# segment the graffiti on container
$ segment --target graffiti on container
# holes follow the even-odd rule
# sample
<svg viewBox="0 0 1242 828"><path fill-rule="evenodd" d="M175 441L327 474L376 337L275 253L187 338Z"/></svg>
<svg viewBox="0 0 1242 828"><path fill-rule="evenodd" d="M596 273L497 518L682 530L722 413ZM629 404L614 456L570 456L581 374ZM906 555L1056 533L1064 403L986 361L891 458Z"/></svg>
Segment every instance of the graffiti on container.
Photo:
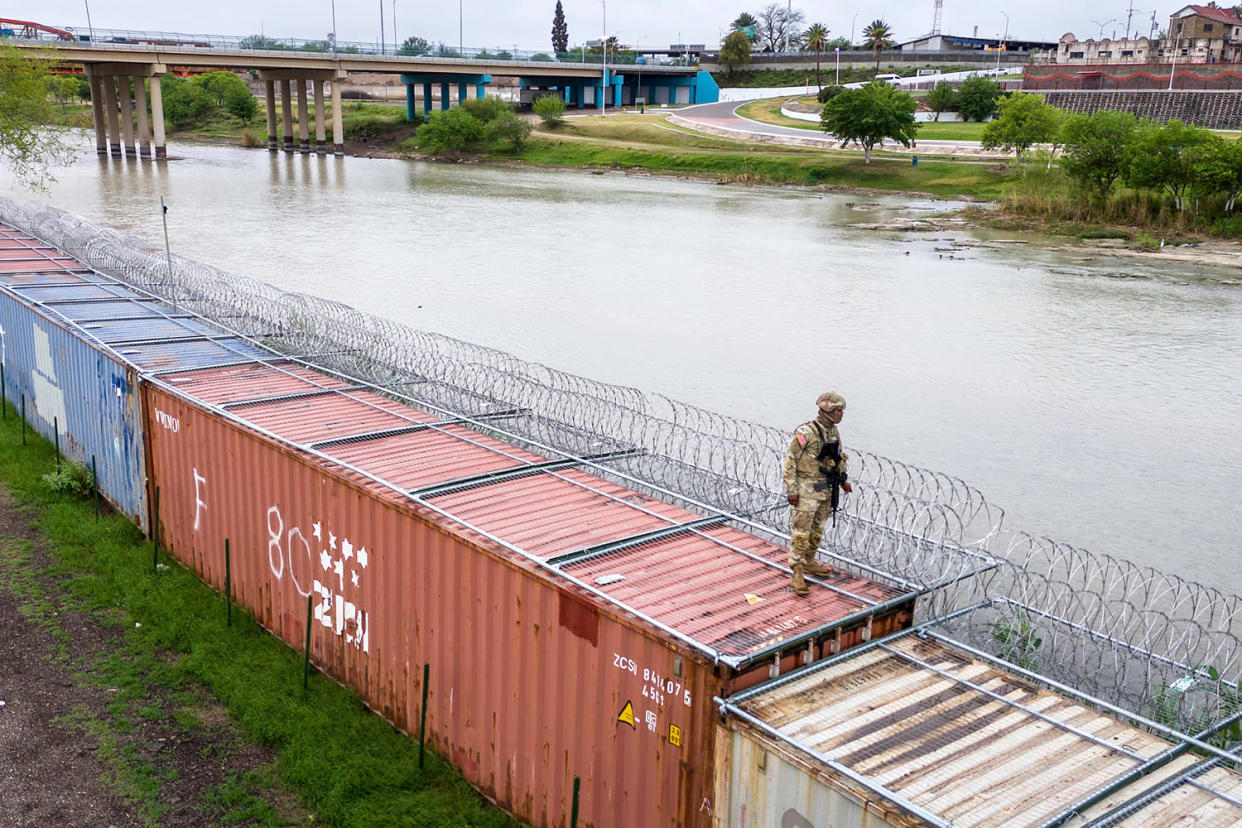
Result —
<svg viewBox="0 0 1242 828"><path fill-rule="evenodd" d="M345 640L346 644L369 653L369 613L346 596L348 591L356 599L369 563L369 554L365 546L356 546L346 537L340 537L329 531L325 543L323 522L313 522L309 539L300 526L293 526L286 531L284 519L276 505L267 510L269 568L276 580L283 580L286 569L298 593L303 597L316 596L312 619ZM312 538L319 549L317 557L312 551ZM323 578L314 576L316 561Z"/></svg>
<svg viewBox="0 0 1242 828"><path fill-rule="evenodd" d="M179 433L180 429L180 423L179 418L172 415L155 406L155 416L157 423L166 429L175 433ZM120 389L118 386L117 391L119 397Z"/></svg>
<svg viewBox="0 0 1242 828"><path fill-rule="evenodd" d="M202 497L202 491L199 484L206 485L206 478L199 474L197 468L193 468L193 472L195 495L194 525L193 528L196 533L199 529L201 524L201 514L206 508L206 504Z"/></svg>

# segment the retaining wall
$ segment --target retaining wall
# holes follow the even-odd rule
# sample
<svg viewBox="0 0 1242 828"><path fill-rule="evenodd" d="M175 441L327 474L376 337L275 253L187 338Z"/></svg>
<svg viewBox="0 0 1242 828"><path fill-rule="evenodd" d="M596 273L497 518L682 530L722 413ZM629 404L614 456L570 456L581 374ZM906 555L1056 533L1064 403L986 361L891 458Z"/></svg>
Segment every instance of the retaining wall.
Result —
<svg viewBox="0 0 1242 828"><path fill-rule="evenodd" d="M1047 103L1070 112L1088 114L1103 110L1123 111L1164 123L1172 119L1179 119L1186 123L1214 129L1236 129L1242 126L1242 91L1151 91L1054 91L1043 94Z"/></svg>

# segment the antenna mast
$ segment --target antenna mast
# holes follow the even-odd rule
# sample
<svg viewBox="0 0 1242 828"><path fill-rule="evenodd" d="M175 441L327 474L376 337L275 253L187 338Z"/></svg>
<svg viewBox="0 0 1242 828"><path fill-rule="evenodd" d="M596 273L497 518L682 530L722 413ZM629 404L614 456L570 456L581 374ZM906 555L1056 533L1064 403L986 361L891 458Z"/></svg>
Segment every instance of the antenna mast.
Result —
<svg viewBox="0 0 1242 828"><path fill-rule="evenodd" d="M943 0L934 0L934 18L930 36L938 36L941 32L943 5Z"/></svg>

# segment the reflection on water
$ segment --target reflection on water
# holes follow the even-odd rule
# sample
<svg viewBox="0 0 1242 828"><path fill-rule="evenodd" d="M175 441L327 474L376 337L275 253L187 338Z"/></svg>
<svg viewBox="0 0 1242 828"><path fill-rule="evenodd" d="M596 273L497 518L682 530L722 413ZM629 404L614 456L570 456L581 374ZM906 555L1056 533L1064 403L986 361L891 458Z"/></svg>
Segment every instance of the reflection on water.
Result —
<svg viewBox="0 0 1242 828"><path fill-rule="evenodd" d="M887 234L851 229L851 223L878 221L901 208L944 209L941 203L718 186L660 179L323 157L178 144L180 160L167 164L88 157L62 175L50 196L55 204L162 244L158 196L165 195L174 251L286 287L328 297L419 327L494 346L566 370L665 394L761 422L791 427L811 415L814 396L832 387L851 401L844 439L875 451L962 477L1007 509L1007 524L1242 591L1242 576L1232 564L1242 450L1235 425L1242 421L1242 288L1222 284L1220 271L1070 251L1043 243L993 245L983 233L977 246L953 247L947 233Z"/></svg>

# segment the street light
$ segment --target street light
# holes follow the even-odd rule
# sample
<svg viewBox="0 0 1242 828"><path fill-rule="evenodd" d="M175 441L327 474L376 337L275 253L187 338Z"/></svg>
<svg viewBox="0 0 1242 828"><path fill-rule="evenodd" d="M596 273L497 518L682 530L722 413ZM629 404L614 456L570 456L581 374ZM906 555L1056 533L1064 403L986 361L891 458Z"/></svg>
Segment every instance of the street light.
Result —
<svg viewBox="0 0 1242 828"><path fill-rule="evenodd" d="M997 53L997 62L996 67L999 71L1000 63L1000 54L1004 47L1005 42L1007 39L1009 20L1007 13L1002 10L999 12L1004 16L1006 21L1004 33L1002 37L1001 42L998 46Z"/></svg>
<svg viewBox="0 0 1242 828"><path fill-rule="evenodd" d="M1092 20L1091 22L1099 26L1099 31L1097 36L1097 40L1102 40L1102 36L1103 28L1112 23L1120 23L1119 19L1110 19L1101 23L1098 21Z"/></svg>
<svg viewBox="0 0 1242 828"><path fill-rule="evenodd" d="M840 53L841 49L838 45L835 49L836 66L835 69L835 81L834 85L840 87L839 78L839 69Z"/></svg>
<svg viewBox="0 0 1242 828"><path fill-rule="evenodd" d="M331 0L332 30L331 45L332 43L332 52L335 57L337 49L337 35L335 15L335 4L334 0Z"/></svg>
<svg viewBox="0 0 1242 828"><path fill-rule="evenodd" d="M84 0L86 11L86 15L88 19L88 28L92 45L94 45L94 39L93 27L91 20L88 0Z"/></svg>
<svg viewBox="0 0 1242 828"><path fill-rule="evenodd" d="M379 0L379 7L381 28L380 49L381 56L385 54L385 41L384 18L384 13L382 0Z"/></svg>
<svg viewBox="0 0 1242 828"><path fill-rule="evenodd" d="M856 12L852 19L851 26L850 45L850 49L853 50L854 46L854 38L855 26L858 13Z"/></svg>
<svg viewBox="0 0 1242 828"><path fill-rule="evenodd" d="M607 102L608 80L607 60L608 42L606 19L606 0L599 0L602 8L603 37L602 50L602 65L603 69L600 108L602 117L606 115Z"/></svg>

